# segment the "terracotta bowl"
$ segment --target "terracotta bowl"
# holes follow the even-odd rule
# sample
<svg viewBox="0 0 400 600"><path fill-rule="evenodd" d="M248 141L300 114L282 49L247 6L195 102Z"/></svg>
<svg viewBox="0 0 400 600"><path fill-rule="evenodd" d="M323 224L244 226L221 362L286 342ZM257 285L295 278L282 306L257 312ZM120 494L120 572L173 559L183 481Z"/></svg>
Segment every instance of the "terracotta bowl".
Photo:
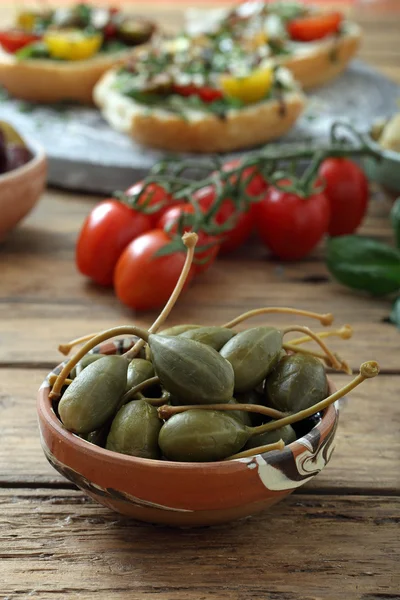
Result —
<svg viewBox="0 0 400 600"><path fill-rule="evenodd" d="M27 140L27 144L33 155L32 159L24 165L4 174L0 175L0 240L10 231L28 214L39 199L43 191L46 182L47 168L47 164L44 151L40 146L33 142Z"/></svg>
<svg viewBox="0 0 400 600"><path fill-rule="evenodd" d="M217 524L249 516L261 511L278 502L318 474L331 459L338 420L338 405L332 405L323 413L321 421L308 434L285 447L284 451L274 451L251 458L209 463L189 463L137 458L109 451L87 442L66 430L54 412L49 396L49 386L47 378L39 390L37 407L42 447L46 457L53 467L93 499L112 510L142 521L179 526L200 526ZM107 354L119 353L122 348L121 344L106 343L95 350ZM52 373L60 373L60 365Z"/></svg>

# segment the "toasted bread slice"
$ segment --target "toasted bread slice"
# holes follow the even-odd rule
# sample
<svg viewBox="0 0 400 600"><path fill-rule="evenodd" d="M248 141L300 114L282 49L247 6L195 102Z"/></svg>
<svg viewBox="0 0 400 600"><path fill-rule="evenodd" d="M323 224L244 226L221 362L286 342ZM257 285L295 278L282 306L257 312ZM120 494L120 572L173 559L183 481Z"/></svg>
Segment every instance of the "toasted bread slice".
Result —
<svg viewBox="0 0 400 600"><path fill-rule="evenodd" d="M289 69L292 73L294 77L304 89L308 89L316 87L326 83L337 77L346 67L358 50L361 40L361 29L353 23L349 32L335 39L331 37L326 40L322 40L318 42L297 44L292 55L280 57L275 57L276 62Z"/></svg>
<svg viewBox="0 0 400 600"><path fill-rule="evenodd" d="M120 52L111 54L99 54L87 60L65 62L48 59L39 59L19 60L13 55L0 50L0 85L4 86L11 95L30 102L47 103L56 103L62 101L71 101L86 104L93 104L92 96L94 85L106 71L123 61L132 53L132 49L124 50Z"/></svg>
<svg viewBox="0 0 400 600"><path fill-rule="evenodd" d="M104 117L114 128L131 136L135 141L150 147L172 151L208 153L213 152L226 152L258 145L279 138L291 128L303 110L305 103L305 96L298 90L285 94L283 103L276 100L269 100L237 109L230 109L223 118L206 112L189 110L182 116L164 109L145 106L122 94L114 88L116 70L111 70L103 76L94 88L94 100L101 110Z"/></svg>

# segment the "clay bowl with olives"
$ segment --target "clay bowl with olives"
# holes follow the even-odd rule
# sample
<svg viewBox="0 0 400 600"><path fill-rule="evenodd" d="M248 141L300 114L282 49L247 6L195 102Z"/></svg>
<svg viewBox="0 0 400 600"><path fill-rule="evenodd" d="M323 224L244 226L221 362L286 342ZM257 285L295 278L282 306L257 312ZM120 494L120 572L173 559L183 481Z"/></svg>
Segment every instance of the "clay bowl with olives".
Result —
<svg viewBox="0 0 400 600"><path fill-rule="evenodd" d="M37 408L43 450L50 463L62 474L98 502L118 512L143 521L180 526L199 526L210 525L250 516L274 504L317 475L331 459L338 420L338 400L365 380L378 374L378 365L372 361L361 365L359 375L337 392L327 376L325 366L351 373L347 362L331 351L324 338L332 336L348 339L352 334L349 326L317 333L308 327L295 325L280 329L266 324L239 330L237 326L249 319L272 313L290 314L317 320L326 327L334 316L284 307L266 307L249 311L222 325L183 324L165 329L163 325L184 285L192 263L198 235L189 232L182 237L188 250L184 267L174 290L162 312L148 330L133 325L119 326L102 332L90 334L59 346L60 353L67 355L75 345L81 348L49 374L39 391ZM308 343L317 343L318 349L310 348Z"/></svg>
<svg viewBox="0 0 400 600"><path fill-rule="evenodd" d="M23 140L13 128L4 122L0 122L0 240L18 224L28 214L38 201L43 191L46 182L47 166L44 150L34 141Z"/></svg>
<svg viewBox="0 0 400 600"><path fill-rule="evenodd" d="M46 457L52 466L94 500L115 511L138 520L176 526L202 526L222 523L253 515L277 503L296 489L316 476L330 460L333 451L338 419L338 407L336 403L330 406L319 415L305 420L289 431L288 444L281 450L273 450L250 457L209 462L174 461L163 458L154 459L128 455L105 448L82 437L67 430L60 420L55 407L49 398L50 386L47 378L40 390L38 401L38 412L42 447ZM100 348L104 354L113 353L123 347L108 344ZM334 392L333 384L329 382L329 391Z"/></svg>

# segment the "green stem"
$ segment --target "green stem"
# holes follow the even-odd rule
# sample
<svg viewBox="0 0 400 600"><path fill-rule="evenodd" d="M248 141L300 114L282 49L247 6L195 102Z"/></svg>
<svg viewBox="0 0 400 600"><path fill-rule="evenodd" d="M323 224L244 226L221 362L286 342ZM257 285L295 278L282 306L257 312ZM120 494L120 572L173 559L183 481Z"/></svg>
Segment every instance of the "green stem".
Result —
<svg viewBox="0 0 400 600"><path fill-rule="evenodd" d="M129 390L122 396L121 400L121 404L126 404L129 400L133 399L136 394L146 388L159 383L159 378L156 376L143 381L135 386Z"/></svg>
<svg viewBox="0 0 400 600"><path fill-rule="evenodd" d="M278 441L271 444L265 445L239 452L224 459L225 461L230 460L245 458L251 457L259 454L263 454L275 450L284 450L285 444L282 439Z"/></svg>
<svg viewBox="0 0 400 600"><path fill-rule="evenodd" d="M247 428L251 434L251 436L275 430L287 425L300 421L326 409L336 401L351 391L365 380L377 376L379 372L379 365L374 361L369 361L362 364L360 368L360 373L355 377L353 381L349 383L337 391L318 403L308 408L278 420L266 424L251 428Z"/></svg>
<svg viewBox="0 0 400 600"><path fill-rule="evenodd" d="M122 335L135 335L147 341L149 334L147 330L134 326L118 326L104 331L93 337L83 346L79 350L64 366L62 370L58 376L53 388L49 395L49 399L56 399L60 397L61 391L65 380L73 368L79 361L84 356L93 348L100 343L111 338Z"/></svg>
<svg viewBox="0 0 400 600"><path fill-rule="evenodd" d="M243 411L261 414L272 418L279 419L287 416L285 413L266 406L260 405L243 404L239 403L235 404L222 403L218 404L170 406L168 405L161 406L158 411L159 417L164 420L167 420L177 414L191 410L206 410L229 411Z"/></svg>

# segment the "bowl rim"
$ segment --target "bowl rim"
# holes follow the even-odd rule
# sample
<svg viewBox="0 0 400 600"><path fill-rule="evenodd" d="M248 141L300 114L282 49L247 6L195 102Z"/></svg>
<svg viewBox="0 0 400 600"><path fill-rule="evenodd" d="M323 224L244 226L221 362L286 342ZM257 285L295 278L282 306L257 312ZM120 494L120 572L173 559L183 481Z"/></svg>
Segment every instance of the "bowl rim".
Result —
<svg viewBox="0 0 400 600"><path fill-rule="evenodd" d="M13 180L18 178L41 164L46 161L46 154L43 146L35 140L24 136L23 138L25 143L28 148L33 154L32 158L22 165L16 168L6 172L0 175L0 185L5 182L9 182Z"/></svg>
<svg viewBox="0 0 400 600"><path fill-rule="evenodd" d="M310 447L317 430L321 436L331 427L336 427L339 415L339 401L337 401L322 412L321 419L307 434L286 445L282 451L277 450L266 453L255 454L250 457L219 461L201 462L189 462L151 459L122 454L96 445L81 438L77 435L67 430L55 413L48 394L50 388L47 377L55 372L51 371L46 377L38 391L37 410L39 421L43 418L54 436L68 444L73 445L84 452L90 454L93 459L100 460L114 460L128 467L133 467L139 465L153 469L169 467L168 468L185 470L197 469L202 471L206 469L213 471L221 469L222 465L226 469L237 469L238 463L246 463L253 460L257 457L266 457L288 449L294 450L296 444L302 446L305 450ZM336 389L331 379L327 376L330 394ZM55 368L60 367L62 363Z"/></svg>
<svg viewBox="0 0 400 600"><path fill-rule="evenodd" d="M386 149L381 147L377 142L371 135L371 126L365 135L367 136L368 142L377 153L383 158L397 162L400 162L400 152L395 151ZM365 157L376 161L378 160L374 157Z"/></svg>

